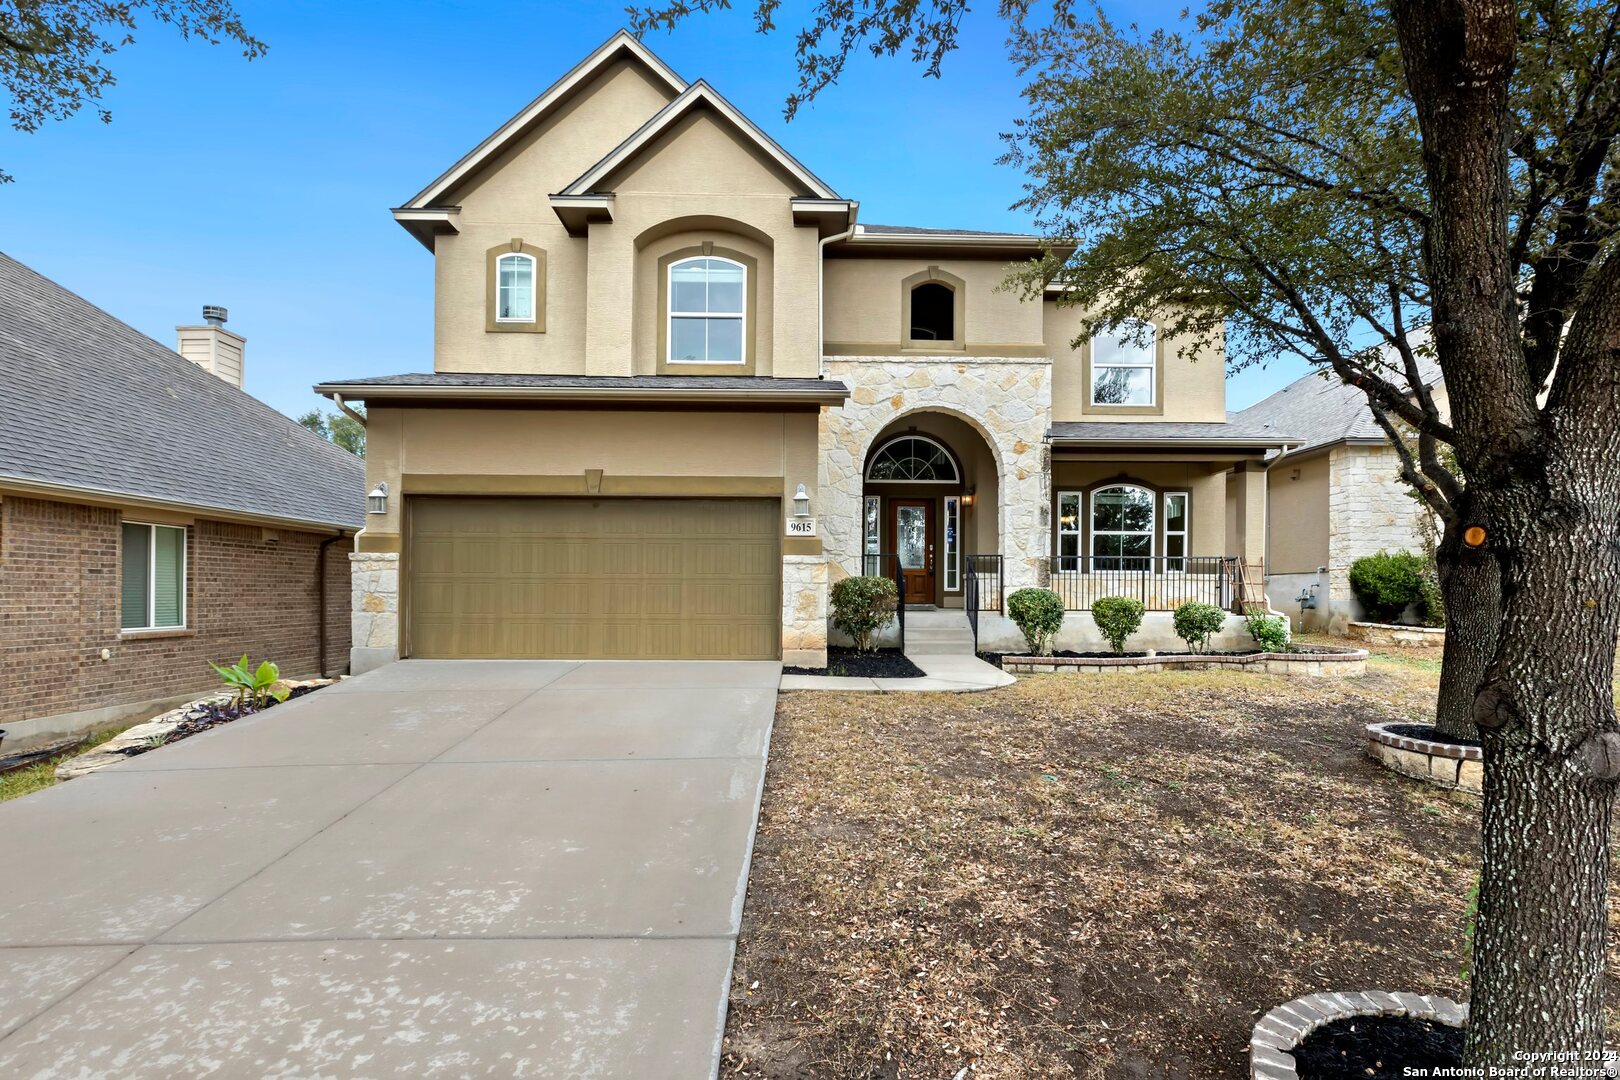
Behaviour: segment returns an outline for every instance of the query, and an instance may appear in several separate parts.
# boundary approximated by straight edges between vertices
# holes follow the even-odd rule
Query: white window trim
[[[944,592],[961,592],[962,529],[959,496],[951,495],[944,497],[944,521],[941,547],[945,555],[944,564]],[[955,526],[955,545],[950,544],[951,528],[953,521]]]
[[[1057,543],[1056,554],[1059,561],[1059,573],[1079,572],[1087,557],[1083,542],[1085,531],[1082,516],[1085,511],[1087,500],[1084,491],[1058,491],[1055,516],[1056,536]],[[1073,496],[1076,502],[1076,515],[1073,529],[1065,529],[1063,525],[1062,510],[1063,499]],[[1072,534],[1076,539],[1074,556],[1062,556],[1062,538]],[[1066,565],[1065,560],[1073,559],[1073,566]]]
[[[534,255],[522,252],[509,252],[499,255],[496,259],[494,287],[496,291],[495,303],[496,319],[497,323],[530,324],[535,323],[538,315],[538,261]],[[530,274],[530,315],[526,318],[504,317],[499,314],[501,307],[501,264],[508,259],[520,259],[528,262]]]
[[[746,316],[749,292],[748,267],[739,261],[716,255],[693,255],[670,263],[666,269],[665,295],[670,309],[665,314],[666,365],[710,365],[747,366],[749,352],[748,329]],[[738,268],[742,273],[741,308],[737,313],[721,312],[692,312],[675,310],[672,305],[675,293],[673,274],[678,267],[697,260],[722,262]],[[692,360],[674,358],[674,322],[675,318],[736,319],[740,325],[741,356],[736,360],[718,360],[707,358]]]
[[[1163,523],[1163,534],[1166,540],[1165,551],[1166,559],[1179,558],[1184,562],[1180,570],[1171,570],[1167,563],[1165,569],[1166,573],[1187,573],[1191,556],[1190,547],[1190,493],[1183,490],[1168,490],[1162,493],[1161,519]],[[1168,512],[1170,500],[1178,497],[1183,500],[1183,517],[1184,527],[1178,531],[1169,529],[1170,516]],[[1179,556],[1169,556],[1169,540],[1170,536],[1181,536],[1183,540],[1183,554]]]
[[[1147,320],[1128,320],[1132,327],[1120,326],[1119,338],[1127,336],[1135,326],[1145,326],[1151,328],[1153,333],[1148,350],[1148,357],[1146,361],[1100,364],[1096,361],[1095,336],[1090,344],[1092,353],[1089,393],[1090,405],[1108,408],[1152,408],[1157,406],[1158,326]],[[1117,403],[1113,402],[1099,402],[1095,397],[1099,371],[1115,368],[1138,370],[1147,370],[1151,376],[1148,381],[1149,397],[1146,402]]]
[[[151,631],[182,630],[187,628],[187,598],[189,578],[189,531],[187,527],[160,523],[126,520],[120,524],[144,527],[148,530],[147,564],[146,625],[135,627],[122,627],[122,584],[120,580],[120,600],[119,621],[121,633],[142,633]],[[181,533],[181,560],[178,593],[179,622],[174,625],[155,626],[156,529],[173,529]],[[120,529],[119,565],[121,574],[123,562],[122,529]]]
[[[1144,535],[1139,531],[1099,530],[1095,529],[1095,505],[1098,495],[1113,490],[1136,490],[1148,495],[1155,515],[1146,532],[1150,542],[1149,561],[1152,569],[1152,560],[1158,556],[1157,541],[1159,502],[1152,489],[1133,483],[1113,483],[1100,486],[1092,490],[1087,507],[1087,549],[1085,554],[1089,572],[1100,573],[1135,572],[1112,568],[1098,569],[1095,564],[1099,557],[1094,554],[1095,540],[1098,535],[1129,536]],[[1140,556],[1104,556],[1101,558],[1140,558]]]
[[[915,484],[924,485],[958,485],[962,484],[961,473],[955,457],[945,445],[932,437],[918,433],[905,433],[888,439],[879,444],[870,455],[863,478],[868,482],[875,483]],[[954,474],[951,478],[940,480],[919,480],[884,478],[875,479],[870,475],[872,466],[881,452],[893,444],[905,440],[917,440],[928,444],[939,450],[950,465]]]

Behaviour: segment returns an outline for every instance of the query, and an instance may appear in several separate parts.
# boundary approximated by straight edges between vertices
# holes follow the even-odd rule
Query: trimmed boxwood
[[[1174,633],[1188,644],[1190,652],[1201,653],[1206,651],[1211,638],[1225,626],[1226,611],[1214,605],[1195,601],[1188,601],[1177,607],[1173,614]]]
[[[1289,634],[1287,622],[1283,617],[1269,615],[1265,609],[1259,605],[1249,605],[1246,611],[1245,618],[1248,631],[1263,651],[1269,653],[1287,651],[1289,646]]]
[[[1012,593],[1007,599],[1008,616],[1024,635],[1031,651],[1036,655],[1048,655],[1051,651],[1051,640],[1061,628],[1064,616],[1063,601],[1054,591],[1042,588],[1023,588]]]
[[[875,650],[873,636],[893,621],[898,605],[898,591],[894,580],[881,576],[850,576],[839,581],[832,587],[830,598],[833,626],[851,636],[857,651],[868,652]]]
[[[1144,603],[1131,598],[1112,596],[1100,598],[1091,604],[1091,613],[1101,634],[1110,644],[1115,653],[1123,652],[1126,640],[1140,628],[1145,611]]]
[[[1365,610],[1370,621],[1382,623],[1394,623],[1409,605],[1422,603],[1424,598],[1426,565],[1423,556],[1409,551],[1381,552],[1356,559],[1351,565],[1348,576],[1351,589]]]

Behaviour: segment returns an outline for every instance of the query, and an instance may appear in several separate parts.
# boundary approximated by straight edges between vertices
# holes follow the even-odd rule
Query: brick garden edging
[[[1308,651],[1227,655],[1179,655],[1128,657],[1003,656],[1002,664],[1004,671],[1017,675],[1053,673],[1070,674],[1126,674],[1144,671],[1201,671],[1234,668],[1293,677],[1353,677],[1365,674],[1368,654],[1366,650],[1320,646]]]
[[[1351,638],[1377,644],[1443,648],[1445,643],[1445,629],[1441,627],[1432,627],[1352,621],[1348,624],[1347,635]]]
[[[1468,1006],[1444,997],[1377,991],[1361,992],[1323,992],[1298,998],[1270,1011],[1254,1027],[1250,1042],[1251,1080],[1299,1080],[1292,1049],[1314,1030],[1331,1022],[1361,1016],[1407,1016],[1453,1027],[1464,1026],[1468,1016]]]
[[[1368,755],[1385,767],[1399,773],[1446,787],[1456,788],[1478,794],[1482,792],[1483,776],[1483,761],[1481,748],[1433,741],[1395,733],[1389,730],[1390,723],[1374,723],[1366,727]]]

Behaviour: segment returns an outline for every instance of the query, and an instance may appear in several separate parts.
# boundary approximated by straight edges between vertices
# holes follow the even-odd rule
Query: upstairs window
[[[1151,323],[1133,321],[1121,325],[1117,337],[1096,337],[1092,339],[1092,379],[1091,404],[1106,406],[1152,406],[1156,404],[1156,330]]]
[[[668,364],[744,364],[746,323],[745,300],[747,292],[746,267],[738,262],[715,256],[686,258],[670,265],[668,271]]]
[[[498,257],[496,265],[496,321],[503,323],[531,323],[535,321],[536,258],[526,253],[508,253]]]
[[[124,630],[179,629],[185,626],[186,528],[126,522],[122,525],[120,563],[121,569],[121,611],[120,626]]]
[[[909,336],[914,341],[935,341],[952,342],[955,338],[954,314],[955,294],[949,286],[936,282],[927,282],[912,288],[911,295]]]

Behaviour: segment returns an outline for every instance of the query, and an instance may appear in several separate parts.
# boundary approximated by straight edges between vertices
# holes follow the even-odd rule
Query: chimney
[[[177,342],[176,351],[183,357],[238,388],[242,388],[244,379],[244,338],[224,328],[229,313],[224,306],[206,305],[202,309],[203,325],[176,326]]]

